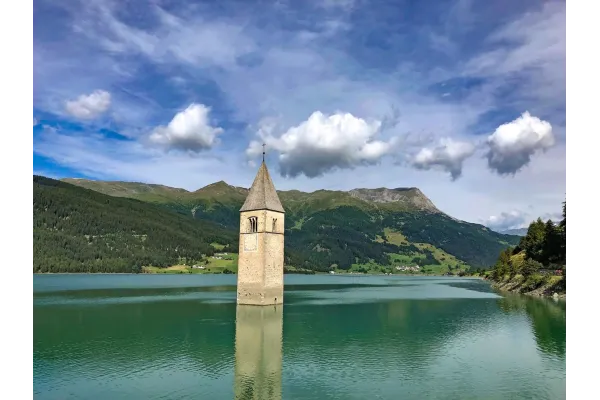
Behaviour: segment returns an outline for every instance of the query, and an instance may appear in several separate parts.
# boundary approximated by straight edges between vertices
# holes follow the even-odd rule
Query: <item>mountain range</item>
[[[390,271],[393,266],[417,265],[426,271],[438,273],[491,266],[502,249],[518,243],[519,236],[499,234],[482,225],[460,221],[442,212],[417,188],[380,188],[343,191],[320,190],[310,193],[294,190],[277,192],[286,211],[285,220],[286,232],[285,263],[289,266],[311,270]],[[68,254],[59,255],[52,247],[53,237],[75,242],[70,244],[74,252],[78,243],[89,248],[94,242],[107,258],[112,256],[103,249],[126,244],[119,259],[122,266],[131,261],[138,269],[140,265],[165,266],[178,263],[184,252],[189,260],[211,253],[211,243],[237,253],[240,209],[249,189],[229,185],[222,180],[194,191],[159,185],[131,182],[101,181],[69,178],[58,181],[34,175],[34,233],[48,242],[44,247],[46,255],[39,254],[38,270],[52,270],[44,260],[49,257],[60,263]],[[98,266],[107,264],[97,258],[90,264],[89,256],[79,256],[78,263]],[[62,221],[63,230],[41,222],[42,218]],[[40,199],[48,197],[53,192],[52,204],[56,209],[41,206]],[[77,269],[77,263],[63,261],[70,270]],[[168,246],[156,238],[170,237]],[[121,236],[120,240],[106,239],[117,233]],[[91,230],[96,231],[93,241],[89,239]],[[145,237],[145,243],[133,238]]]
[[[497,232],[504,234],[509,235],[525,236],[527,233],[528,228],[516,228],[514,229],[501,230]]]

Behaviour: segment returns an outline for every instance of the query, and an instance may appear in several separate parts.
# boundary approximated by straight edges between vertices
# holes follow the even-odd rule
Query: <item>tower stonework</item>
[[[238,273],[237,278],[237,304],[258,305],[271,305],[283,303],[283,274],[284,252],[284,218],[285,212],[274,187],[267,168],[263,160],[245,202],[240,210],[240,227]]]

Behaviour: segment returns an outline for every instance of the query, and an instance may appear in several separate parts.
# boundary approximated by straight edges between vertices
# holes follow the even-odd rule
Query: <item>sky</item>
[[[266,146],[266,160],[277,190],[299,190],[418,187],[441,210],[458,219],[483,224],[497,230],[522,227],[537,218],[558,220],[566,193],[565,2],[561,1],[385,0],[228,1],[34,0],[33,173],[55,178],[72,177],[154,183],[194,190],[221,180],[235,186],[250,187]]]

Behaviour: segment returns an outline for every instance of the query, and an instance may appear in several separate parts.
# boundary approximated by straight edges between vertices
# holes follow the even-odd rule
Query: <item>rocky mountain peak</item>
[[[383,188],[369,189],[361,188],[350,190],[349,194],[354,197],[366,201],[378,203],[387,203],[398,202],[425,211],[436,213],[441,213],[441,211],[437,209],[431,200],[427,197],[417,188],[412,187],[410,188],[399,188],[393,189]]]

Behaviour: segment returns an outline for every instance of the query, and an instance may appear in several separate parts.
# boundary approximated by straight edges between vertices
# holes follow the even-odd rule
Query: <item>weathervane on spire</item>
[[[262,154],[263,156],[263,163],[265,160],[265,148],[266,144],[264,143],[262,144],[263,150]]]

